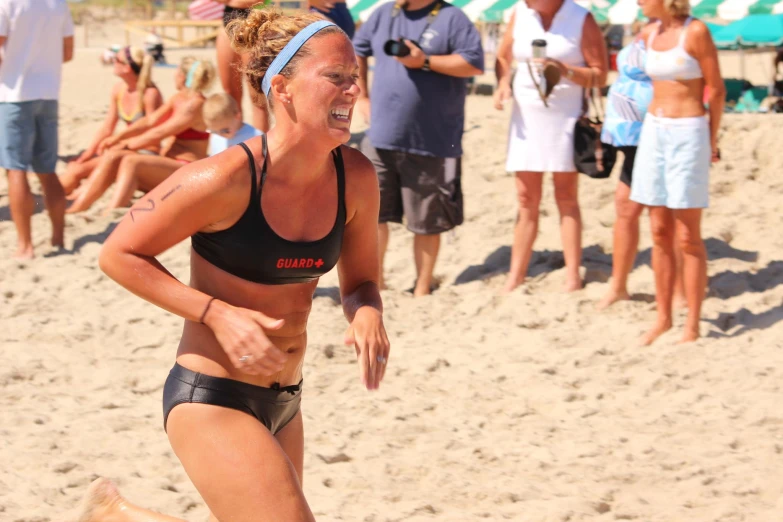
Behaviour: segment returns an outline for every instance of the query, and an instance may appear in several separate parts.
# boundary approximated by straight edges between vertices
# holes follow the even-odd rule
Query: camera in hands
[[[410,53],[410,48],[406,44],[404,38],[400,38],[396,40],[391,39],[387,41],[384,45],[384,51],[387,55],[395,57],[407,57]],[[419,43],[412,41],[413,44],[420,48]]]

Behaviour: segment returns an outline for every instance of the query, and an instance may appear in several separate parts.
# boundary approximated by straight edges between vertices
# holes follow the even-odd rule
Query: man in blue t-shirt
[[[378,173],[381,195],[379,234],[381,249],[381,277],[383,272],[383,259],[389,239],[388,222],[401,223],[404,215],[408,229],[414,233],[414,255],[417,271],[417,280],[413,291],[415,296],[427,295],[432,291],[433,272],[440,244],[440,234],[461,224],[463,220],[463,205],[460,179],[465,102],[468,78],[484,73],[484,57],[480,35],[468,18],[460,9],[440,0],[409,0],[405,3],[387,3],[377,8],[357,32],[353,40],[359,61],[362,93],[355,108],[371,123],[361,149],[373,162]],[[409,52],[406,57],[390,56],[387,41],[400,39]],[[371,55],[375,58],[372,90],[367,89],[368,59]]]

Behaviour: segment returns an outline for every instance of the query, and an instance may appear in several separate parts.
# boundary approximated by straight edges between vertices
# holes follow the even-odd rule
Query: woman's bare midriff
[[[670,118],[683,118],[703,116],[706,112],[703,100],[705,85],[704,79],[700,79],[680,81],[653,81],[654,93],[648,112],[654,116]]]
[[[230,305],[260,312],[274,319],[284,319],[286,323],[278,330],[265,332],[270,341],[281,350],[288,354],[289,359],[281,372],[271,376],[249,375],[238,371],[228,358],[209,327],[195,322],[186,321],[177,354],[177,362],[188,369],[208,375],[228,378],[260,386],[269,387],[276,382],[283,386],[298,384],[302,377],[302,368],[307,340],[306,325],[312,305],[313,294],[317,285],[317,280],[299,284],[267,285],[250,282],[227,273],[211,264],[191,251],[191,286]]]

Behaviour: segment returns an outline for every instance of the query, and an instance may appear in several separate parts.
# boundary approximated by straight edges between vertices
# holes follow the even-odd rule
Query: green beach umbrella
[[[721,48],[729,48],[733,46],[746,47],[770,47],[783,45],[783,14],[755,14],[731,23],[714,33],[713,38],[717,46]]]

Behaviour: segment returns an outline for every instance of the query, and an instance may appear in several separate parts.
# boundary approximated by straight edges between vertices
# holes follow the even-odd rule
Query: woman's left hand
[[[390,344],[383,323],[381,312],[371,307],[362,307],[357,311],[351,324],[346,331],[344,340],[346,345],[354,345],[359,363],[362,384],[369,390],[377,390],[386,370],[390,349]]]
[[[712,148],[712,154],[711,159],[712,163],[715,163],[721,160],[721,155],[720,148],[716,145],[712,145],[711,150]]]

